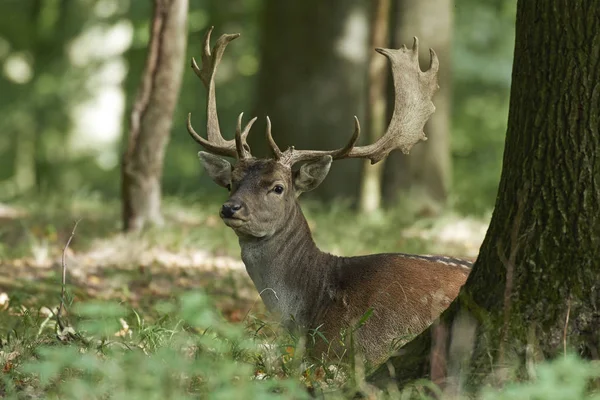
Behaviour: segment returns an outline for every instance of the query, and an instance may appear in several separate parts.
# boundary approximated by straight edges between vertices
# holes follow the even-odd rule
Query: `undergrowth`
[[[239,321],[231,322],[221,314],[213,298],[201,286],[185,292],[174,283],[171,295],[136,304],[121,294],[118,300],[100,300],[84,294],[86,287],[70,286],[71,293],[66,300],[68,313],[61,318],[69,324],[61,327],[56,317],[60,286],[58,269],[43,282],[22,279],[1,280],[10,274],[7,268],[23,268],[28,262],[17,260],[47,249],[50,259],[59,254],[71,231],[74,219],[82,218],[73,245],[76,254],[94,248],[94,242],[112,236],[115,241],[144,241],[146,247],[162,247],[175,251],[196,247],[237,258],[239,251],[234,235],[215,218],[220,199],[173,199],[165,201],[166,226],[149,230],[142,235],[126,237],[119,234],[119,202],[90,197],[79,197],[68,201],[57,198],[21,202],[24,217],[4,222],[0,228],[0,357],[0,398],[13,399],[258,399],[355,398],[358,392],[369,398],[386,399],[479,398],[487,400],[564,399],[600,400],[590,383],[600,378],[600,365],[569,355],[533,367],[528,380],[507,382],[500,388],[482,388],[475,393],[446,393],[430,381],[419,381],[399,390],[377,391],[365,382],[368,374],[358,360],[343,361],[336,358],[309,359],[305,350],[312,339],[321,339],[319,329],[312,331],[304,341],[283,330],[279,325],[255,315],[246,306]],[[308,202],[304,208],[316,241],[324,250],[346,255],[389,251],[436,252],[430,240],[405,238],[399,232],[415,222],[408,212],[387,212],[375,217],[357,217],[343,204],[334,208]],[[139,275],[126,276],[144,284],[159,277],[144,265]],[[220,276],[214,276],[226,285],[234,285]],[[182,277],[194,281],[195,275]]]
[[[12,304],[0,313],[0,365],[3,370],[0,382],[0,398],[120,399],[211,398],[215,399],[268,398],[308,398],[311,390],[329,391],[341,388],[346,380],[342,365],[309,363],[299,350],[297,339],[261,321],[250,318],[242,324],[228,323],[217,313],[208,296],[197,291],[181,295],[173,302],[161,302],[148,312],[149,321],[142,313],[115,302],[90,302],[72,305],[69,317],[72,325],[61,329],[56,320],[56,310],[27,308],[18,304]]]
[[[183,294],[172,301],[158,303],[144,314],[117,302],[98,301],[70,304],[68,318],[72,325],[61,328],[57,323],[56,309],[26,307],[14,302],[5,302],[0,314],[0,398],[13,399],[246,399],[307,399],[315,396],[330,399],[354,398],[360,392],[374,399],[423,399],[444,398],[467,399],[474,395],[459,394],[448,396],[431,382],[421,381],[405,387],[402,391],[378,392],[365,383],[365,372],[337,360],[309,359],[304,351],[307,344],[276,326],[250,316],[241,323],[229,323],[221,317],[206,294],[197,291]],[[488,400],[570,399],[600,400],[600,394],[590,392],[590,381],[600,379],[600,365],[567,355],[552,362],[536,365],[530,381],[507,382],[503,388],[485,388],[475,397]]]

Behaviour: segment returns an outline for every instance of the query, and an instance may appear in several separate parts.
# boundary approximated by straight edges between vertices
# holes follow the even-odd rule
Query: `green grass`
[[[268,317],[244,270],[209,270],[210,257],[223,256],[237,261],[239,252],[236,236],[215,217],[222,198],[206,197],[164,200],[165,225],[137,235],[122,235],[119,230],[119,201],[79,195],[66,199],[59,196],[18,202],[23,216],[0,220],[0,375],[0,399],[177,399],[194,398],[229,399],[308,398],[312,394],[330,399],[347,399],[359,391],[379,399],[427,398],[436,392],[443,398],[452,398],[428,381],[416,382],[400,391],[374,392],[365,382],[366,371],[359,360],[313,359],[306,356],[307,343],[289,334]],[[384,252],[449,253],[440,243],[423,235],[405,236],[407,228],[423,232],[454,215],[416,221],[408,207],[370,217],[357,215],[344,204],[333,207],[308,201],[303,206],[317,243],[325,250],[344,255]],[[490,399],[595,399],[589,383],[600,376],[599,365],[569,356],[533,367],[529,381],[507,382],[503,388],[482,388],[476,398]],[[60,300],[60,256],[76,220],[81,220],[71,246],[68,260],[67,313],[63,318],[71,328],[63,330],[58,326],[55,314]],[[168,258],[146,261],[137,254],[159,250],[171,258],[200,250],[205,250],[209,257],[198,265],[179,265]],[[107,262],[105,258],[90,255],[107,250],[134,254]],[[450,248],[450,254],[460,256],[464,248]],[[308,336],[308,341],[320,337],[317,329]],[[11,301],[1,300],[4,293]]]
[[[17,206],[26,214],[22,218],[0,220],[0,259],[11,259],[31,255],[35,249],[46,248],[55,251],[61,249],[69,236],[75,221],[82,220],[71,248],[78,250],[89,249],[96,240],[114,237],[119,238],[121,205],[118,199],[105,199],[90,195],[67,198],[55,195],[38,199],[21,199]],[[411,213],[409,206],[381,212],[374,216],[359,215],[348,205],[343,202],[325,205],[314,201],[303,201],[302,205],[317,244],[324,250],[343,255],[355,255],[382,252],[406,252],[411,253],[436,252],[436,244],[423,239],[402,236],[402,230],[417,222],[421,228],[433,226],[441,217],[418,217]],[[212,195],[194,198],[168,198],[163,201],[164,226],[148,229],[142,236],[148,247],[159,247],[173,251],[196,248],[236,257],[240,254],[236,236],[218,219],[218,210],[225,197]],[[462,249],[458,248],[454,251],[460,255]]]
[[[277,379],[264,379],[273,377],[274,372],[264,367],[266,355],[261,353],[259,345],[265,344],[258,333],[249,330],[252,324],[231,324],[219,317],[206,294],[198,292],[180,295],[176,301],[161,304],[149,313],[150,323],[143,313],[132,310],[125,305],[107,301],[74,304],[69,318],[74,326],[73,335],[63,334],[57,326],[53,316],[45,316],[33,308],[25,310],[15,304],[0,314],[0,362],[4,371],[0,384],[0,397],[13,398],[66,398],[70,399],[99,398],[131,399],[196,398],[200,396],[208,398],[263,398],[280,397],[307,398],[306,392],[299,379],[284,372],[292,368],[279,368]],[[294,361],[284,359],[287,353],[276,348],[274,364],[286,365]]]
[[[357,392],[370,393],[368,398],[387,399],[429,398],[435,393],[443,398],[472,398],[465,395],[449,396],[428,381],[416,382],[399,391],[377,392],[367,386],[364,380],[365,370],[333,360],[313,360],[304,355],[305,344],[276,326],[250,316],[241,323],[234,324],[222,319],[206,293],[198,292],[184,293],[145,311],[131,309],[125,304],[109,301],[96,301],[68,304],[70,328],[61,331],[54,315],[47,310],[24,306],[14,300],[0,312],[0,399],[188,399],[196,398],[219,399],[308,399],[311,393],[330,399],[351,398]],[[553,362],[536,365],[530,381],[508,382],[501,388],[486,387],[476,396],[485,400],[572,399],[598,399],[598,393],[590,392],[590,383],[600,378],[600,365],[568,355]]]

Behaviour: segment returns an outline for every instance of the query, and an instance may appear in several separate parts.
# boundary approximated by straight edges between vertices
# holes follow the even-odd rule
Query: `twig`
[[[62,270],[61,293],[61,299],[60,303],[59,308],[56,314],[57,323],[62,331],[65,329],[65,326],[61,319],[61,313],[63,308],[64,308],[66,284],[66,272],[67,268],[66,261],[66,253],[71,242],[75,234],[76,229],[81,219],[78,219],[75,223],[70,236],[67,241],[62,253],[62,264],[61,262]]]
[[[567,355],[567,333],[570,314],[571,304],[571,300],[570,296],[567,300],[567,311],[565,319],[565,323],[563,333],[563,347],[564,357],[568,356]]]

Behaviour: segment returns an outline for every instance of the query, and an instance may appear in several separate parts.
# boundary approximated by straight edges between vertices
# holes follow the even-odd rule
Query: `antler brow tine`
[[[250,148],[249,147],[246,140],[252,126],[257,119],[257,117],[255,117],[248,122],[245,127],[243,131],[242,130],[241,125],[243,117],[243,111],[238,117],[235,138],[236,149],[237,153],[238,159],[244,159],[251,158]]]
[[[270,116],[266,116],[267,125],[266,130],[266,134],[267,140],[270,146],[276,160],[282,159],[281,158],[283,153],[280,150],[272,136],[271,127],[271,121],[269,117]]]

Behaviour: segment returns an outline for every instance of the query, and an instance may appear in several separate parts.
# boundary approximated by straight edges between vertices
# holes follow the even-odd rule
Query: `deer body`
[[[449,305],[468,276],[470,262],[445,257],[421,256],[402,254],[379,254],[355,257],[339,257],[320,251],[315,243],[297,200],[299,195],[318,186],[326,176],[333,160],[344,158],[368,158],[375,164],[396,148],[406,152],[420,140],[425,140],[423,126],[435,108],[430,100],[437,88],[438,59],[432,50],[430,69],[424,72],[419,69],[417,39],[411,49],[375,49],[390,60],[394,79],[396,100],[391,122],[384,136],[370,146],[355,146],[360,133],[360,125],[356,117],[354,134],[346,146],[334,151],[288,149],[282,153],[272,138],[270,121],[267,116],[267,139],[275,157],[267,159],[252,158],[246,138],[256,118],[252,119],[242,130],[242,117],[240,113],[234,140],[225,140],[220,132],[216,107],[214,78],[218,64],[228,43],[240,35],[222,35],[211,50],[209,45],[212,28],[205,37],[201,69],[193,59],[192,67],[207,89],[207,140],[195,132],[188,116],[188,131],[208,152],[199,152],[199,158],[209,176],[218,184],[229,189],[230,195],[220,210],[221,219],[238,235],[243,263],[268,309],[280,315],[288,328],[305,332],[318,329],[327,340],[315,343],[314,350],[336,358],[345,356],[345,348],[338,339],[342,332],[351,333],[356,348],[370,364],[381,362],[394,345],[421,331]],[[237,161],[234,165],[218,156],[236,157]]]
[[[270,311],[279,314],[288,329],[307,332],[318,328],[330,340],[330,345],[318,339],[317,352],[324,352],[334,358],[342,357],[344,349],[337,346],[335,339],[343,329],[354,328],[369,309],[373,310],[371,315],[356,333],[356,345],[367,361],[373,364],[383,361],[392,349],[392,344],[398,344],[426,328],[449,304],[456,295],[469,274],[471,263],[463,260],[398,254],[382,254],[354,257],[339,257],[320,251],[314,242],[307,223],[298,203],[295,210],[285,228],[268,239],[239,238],[243,262],[264,303]]]

